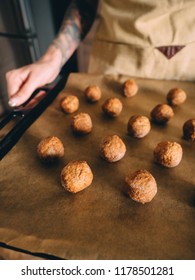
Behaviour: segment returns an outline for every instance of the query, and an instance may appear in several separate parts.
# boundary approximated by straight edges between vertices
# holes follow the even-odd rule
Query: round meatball
[[[93,86],[89,86],[85,89],[84,94],[87,100],[92,103],[94,102],[98,102],[96,101],[100,100],[102,94],[100,88],[98,86],[94,85]]]
[[[167,101],[169,105],[176,106],[180,105],[185,102],[186,98],[186,94],[185,91],[179,88],[174,88],[170,90],[167,95]]]
[[[151,127],[150,120],[145,116],[136,115],[131,117],[130,118],[128,122],[127,129],[130,136],[137,138],[142,138],[147,135],[150,131]]]
[[[160,124],[164,124],[168,122],[174,115],[173,109],[169,105],[165,104],[157,104],[159,105],[155,106],[151,112],[151,118],[155,123]]]
[[[124,156],[126,152],[126,147],[124,143],[120,137],[116,135],[109,135],[104,138],[100,146],[100,154],[102,158],[109,162],[115,162],[121,160]]]
[[[91,185],[93,178],[93,174],[91,169],[87,163],[86,161],[72,161],[66,165],[61,172],[61,183],[64,188],[69,192],[74,193],[76,193],[83,190],[89,186]]]
[[[92,130],[92,121],[90,115],[86,113],[78,113],[74,116],[73,116],[71,124],[72,129],[75,134],[84,135],[90,133]]]
[[[125,81],[123,85],[123,93],[125,97],[131,97],[136,95],[138,91],[138,86],[136,82],[134,81],[136,80],[130,79],[129,79]]]
[[[53,136],[49,136],[41,140],[37,147],[37,153],[40,159],[46,162],[52,162],[64,156],[64,147],[61,141],[57,137]]]
[[[186,121],[183,126],[183,135],[184,139],[189,140],[193,142],[195,139],[195,119],[190,119]]]
[[[123,106],[121,101],[117,98],[110,98],[106,100],[102,106],[102,109],[105,114],[112,117],[116,117],[120,115]]]
[[[126,175],[125,181],[129,188],[128,194],[131,199],[140,203],[144,204],[149,202],[154,198],[157,193],[157,185],[156,181],[152,175],[146,170],[138,170],[137,172],[131,173],[127,176]]]
[[[180,163],[182,158],[183,152],[181,145],[175,142],[165,141],[158,143],[154,150],[153,155],[154,153],[154,161],[159,164],[163,166],[171,168],[176,166]]]
[[[65,113],[69,114],[73,113],[77,111],[79,107],[79,100],[76,96],[72,95],[69,95],[65,97],[61,100],[60,105],[62,109]]]

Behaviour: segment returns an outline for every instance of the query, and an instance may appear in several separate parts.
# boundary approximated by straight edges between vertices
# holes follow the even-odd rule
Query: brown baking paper
[[[182,126],[187,119],[194,118],[195,102],[195,85],[191,83],[136,79],[139,86],[139,93],[132,98],[126,98],[122,96],[122,83],[128,78],[123,76],[96,76],[84,74],[72,74],[69,78],[66,88],[53,103],[26,132],[18,143],[0,163],[0,241],[8,245],[35,253],[44,253],[67,259],[195,259],[195,143],[191,143],[182,139]],[[187,99],[185,103],[174,109],[175,115],[166,126],[152,125],[152,131],[143,139],[134,139],[127,135],[127,123],[130,117],[135,114],[150,116],[150,112],[155,105],[166,102],[166,93],[173,87],[183,88],[187,93]],[[127,196],[124,179],[129,171],[133,172],[139,169],[147,169],[155,177],[158,187],[158,192],[156,196],[150,203],[143,205],[133,201]],[[86,160],[91,167],[94,177],[92,185],[80,193],[72,194],[65,191],[62,187],[60,181],[60,174],[63,167],[72,160]],[[91,115],[93,123],[93,131],[89,135],[77,137],[73,134],[70,127],[71,115],[64,114],[59,107],[59,100],[67,94],[78,95],[80,102],[79,112],[86,112]],[[176,141],[183,146],[183,159],[177,167],[169,169],[161,167],[153,162],[153,150],[157,143],[164,140]],[[48,165],[41,162],[35,153],[37,145],[41,139],[50,135],[55,135],[61,139],[65,147],[65,157],[57,163]],[[124,140],[127,150],[125,157],[121,161],[114,163],[108,163],[99,157],[99,146],[101,139],[109,134],[117,134]],[[110,96],[120,98],[123,104],[123,110],[120,116],[116,118],[105,117],[101,109],[102,103]],[[85,87],[94,84],[99,85],[103,91],[102,99],[97,103],[91,104],[86,101],[83,94]]]

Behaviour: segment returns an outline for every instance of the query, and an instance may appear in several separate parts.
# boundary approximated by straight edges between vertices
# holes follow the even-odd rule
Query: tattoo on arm
[[[77,8],[75,4],[75,1],[72,1],[65,15],[63,22],[59,31],[56,37],[53,42],[53,45],[59,49],[60,49],[62,56],[62,60],[61,67],[65,63],[75,50],[78,46],[81,39],[81,27],[80,16]]]
[[[95,15],[97,4],[95,0],[96,5],[93,5],[93,8],[91,8],[91,5],[86,3],[90,1],[88,0],[79,1],[73,0],[75,1],[71,1],[71,3],[65,15],[63,22],[59,31],[57,35],[52,44],[61,51],[62,56],[62,60],[61,67],[67,61],[76,49],[78,46],[81,40],[85,36],[92,24]],[[78,4],[81,3],[82,1],[82,4]]]

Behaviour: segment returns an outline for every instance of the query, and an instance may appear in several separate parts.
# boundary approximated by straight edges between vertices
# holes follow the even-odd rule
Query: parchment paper
[[[66,89],[26,132],[18,143],[0,163],[0,242],[34,253],[44,253],[67,259],[195,259],[195,143],[191,143],[182,139],[182,126],[187,119],[195,117],[195,85],[191,83],[184,83],[173,81],[164,81],[136,79],[139,86],[139,93],[134,97],[129,99],[122,96],[122,83],[129,77],[121,76],[98,76],[83,74],[70,74]],[[155,105],[166,102],[166,95],[169,89],[175,87],[182,87],[187,93],[187,101],[182,105],[174,109],[175,115],[165,127],[152,124],[152,129],[149,135],[142,139],[134,139],[127,135],[127,123],[131,115],[138,114],[149,116],[152,109]],[[158,185],[158,193],[151,203],[142,205],[131,200],[126,194],[124,179],[129,171],[133,172],[138,169],[146,169],[154,175]],[[80,193],[70,194],[61,187],[60,180],[60,173],[63,167],[71,160],[86,160],[93,170],[94,178],[92,185]],[[59,100],[68,93],[78,95],[80,102],[79,112],[86,112],[91,115],[93,123],[93,130],[91,134],[77,138],[72,132],[70,127],[71,115],[64,114],[59,107]],[[184,153],[180,165],[171,169],[161,167],[153,162],[153,150],[157,143],[164,140],[176,141],[182,145]],[[65,147],[65,156],[59,163],[48,165],[41,163],[36,154],[36,147],[40,140],[48,135],[55,135],[61,139]],[[109,134],[117,134],[123,139],[127,147],[127,152],[124,158],[116,163],[108,163],[99,157],[99,146],[101,139]],[[120,98],[123,103],[123,110],[120,116],[114,119],[105,117],[102,112],[101,106],[105,99],[112,96]],[[87,103],[83,94],[85,87],[94,83],[101,87],[103,94],[102,99],[96,104]]]

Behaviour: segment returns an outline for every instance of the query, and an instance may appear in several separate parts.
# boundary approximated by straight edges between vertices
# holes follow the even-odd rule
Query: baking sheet
[[[67,259],[195,259],[195,143],[191,143],[182,139],[182,126],[187,119],[194,118],[195,98],[195,84],[191,83],[136,79],[139,86],[139,92],[135,97],[127,99],[121,95],[122,83],[129,77],[125,76],[100,76],[84,74],[71,74],[65,89],[52,104],[26,132],[18,143],[0,163],[0,242],[34,253],[44,253]],[[152,129],[149,135],[142,139],[133,139],[127,135],[127,122],[131,115],[138,114],[149,116],[150,112],[155,105],[166,102],[166,95],[169,89],[175,87],[181,87],[186,91],[188,96],[186,102],[181,106],[174,109],[175,115],[165,127],[152,124]],[[142,205],[131,200],[126,194],[124,178],[129,171],[133,172],[138,169],[146,169],[152,173],[158,183],[158,193],[151,203]],[[71,160],[86,160],[93,170],[94,178],[92,185],[80,193],[74,194],[67,193],[60,185],[60,173],[63,167]],[[91,115],[93,123],[93,130],[91,134],[77,138],[72,132],[70,127],[71,115],[64,114],[59,107],[59,100],[68,93],[78,95],[80,102],[79,112],[86,112]],[[157,143],[164,140],[176,141],[182,145],[184,153],[182,161],[179,166],[171,169],[163,168],[153,162],[153,150]],[[65,147],[65,156],[61,161],[55,164],[48,165],[41,163],[36,154],[36,147],[40,140],[48,135],[55,135],[61,139]],[[109,134],[117,134],[123,139],[127,147],[127,153],[121,161],[114,163],[107,163],[99,157],[99,145],[102,138]],[[112,96],[120,98],[123,103],[123,110],[120,116],[114,119],[105,117],[101,110],[101,106],[105,99]],[[103,94],[102,99],[96,104],[87,103],[83,94],[85,87],[94,83],[101,87]]]

